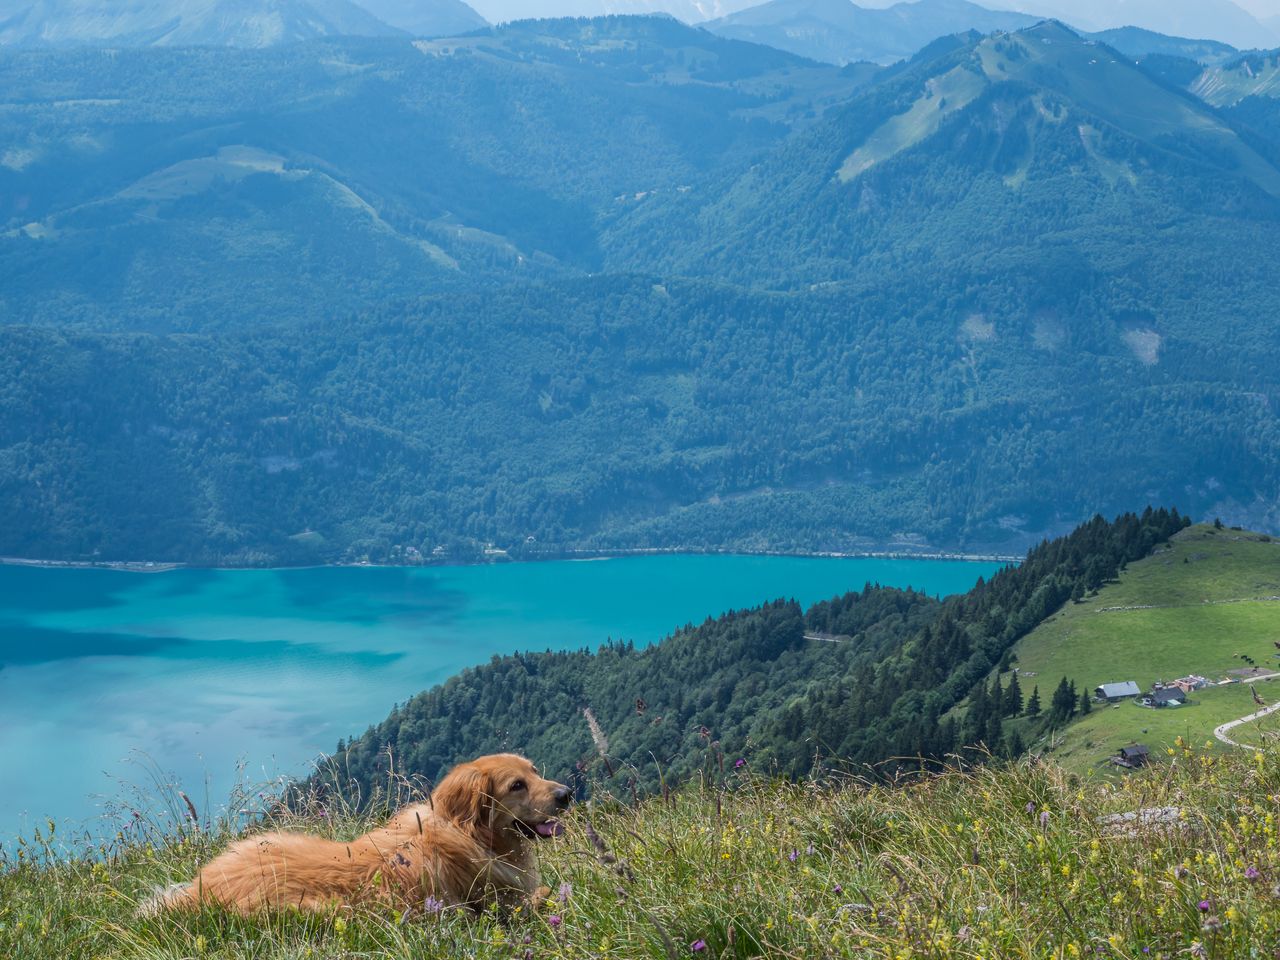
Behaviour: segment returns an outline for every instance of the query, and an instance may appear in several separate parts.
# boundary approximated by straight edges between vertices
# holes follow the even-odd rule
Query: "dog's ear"
[[[454,768],[440,783],[431,794],[431,802],[436,813],[448,820],[462,826],[488,826],[491,818],[493,800],[492,795],[494,787],[492,777],[473,764],[467,763]]]

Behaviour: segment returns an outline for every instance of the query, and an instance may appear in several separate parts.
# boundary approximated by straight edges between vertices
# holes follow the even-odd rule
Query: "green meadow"
[[[1125,569],[1117,580],[1081,602],[1069,603],[1020,642],[1014,650],[1024,694],[1038,685],[1044,701],[1064,675],[1082,691],[1106,682],[1136,681],[1145,691],[1155,681],[1197,674],[1215,681],[1239,677],[1250,668],[1246,655],[1264,672],[1280,672],[1280,598],[1280,543],[1264,535],[1198,524],[1176,535],[1168,546]],[[1054,756],[1075,771],[1088,770],[1124,744],[1139,740],[1154,749],[1164,749],[1178,737],[1197,744],[1213,738],[1213,727],[1257,710],[1248,686],[1254,686],[1268,704],[1280,697],[1280,680],[1235,684],[1196,691],[1187,706],[1156,711],[1139,707],[1129,700],[1113,706],[1098,706],[1054,739]],[[1232,738],[1244,742],[1257,739],[1280,720],[1270,717],[1232,732]]]
[[[372,906],[306,915],[291,910],[241,918],[216,909],[142,920],[136,905],[158,885],[184,880],[241,831],[228,823],[162,830],[143,824],[92,858],[66,858],[46,835],[0,863],[0,956],[25,960],[206,960],[353,960],[466,957],[484,960],[596,958],[966,958],[1269,958],[1280,945],[1280,849],[1275,796],[1280,793],[1280,750],[1219,755],[1181,747],[1168,762],[1118,781],[1074,776],[1057,764],[1032,758],[886,786],[852,779],[781,783],[742,767],[634,805],[602,796],[570,813],[565,836],[542,844],[542,871],[554,897],[540,908],[476,914],[455,909],[402,911]],[[251,828],[281,827],[348,839],[384,814],[358,815],[331,806],[308,815],[283,816]],[[1141,827],[1104,818],[1151,808],[1170,808],[1163,823]]]

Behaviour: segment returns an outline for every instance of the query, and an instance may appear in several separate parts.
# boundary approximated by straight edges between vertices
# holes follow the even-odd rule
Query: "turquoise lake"
[[[999,565],[952,561],[704,555],[664,555],[620,559],[426,568],[349,567],[270,570],[181,570],[148,574],[103,570],[0,566],[0,760],[5,786],[0,792],[0,844],[56,818],[60,834],[114,835],[142,791],[155,794],[154,780],[186,791],[201,808],[219,808],[238,779],[254,783],[306,773],[315,757],[385,716],[393,705],[467,667],[515,650],[594,648],[610,637],[652,643],[684,624],[784,596],[809,604],[875,582],[947,594],[966,590]]]

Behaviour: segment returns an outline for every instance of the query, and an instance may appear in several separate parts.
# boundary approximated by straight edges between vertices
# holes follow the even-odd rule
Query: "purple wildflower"
[[[690,946],[691,951],[694,953],[699,953],[703,952],[708,948],[704,939],[697,939]]]
[[[554,930],[558,929],[562,923],[562,918],[558,915],[550,915],[547,919],[549,926]]]
[[[745,766],[746,762],[745,758],[740,758],[735,761],[734,766],[735,769],[739,769]]]
[[[838,895],[843,893],[843,888],[838,882],[833,885],[833,892]]]
[[[1050,815],[1048,811],[1042,811],[1039,817],[1039,822],[1042,829],[1047,828],[1050,819]]]
[[[568,901],[572,895],[573,891],[573,888],[571,883],[567,881],[560,883],[558,899],[563,902]]]
[[[1031,801],[1028,801],[1025,807],[1026,813],[1031,814],[1035,812],[1035,803]]]
[[[1211,905],[1210,901],[1206,900],[1201,900],[1198,905],[1198,909],[1202,912],[1206,912],[1211,909]]]
[[[799,856],[799,852],[794,849],[788,854],[789,861],[793,863],[797,860]]]
[[[1245,878],[1249,880],[1255,880],[1260,878],[1261,874],[1257,868],[1253,866],[1250,866],[1245,869],[1244,874]]]
[[[437,899],[433,896],[428,895],[424,901],[422,907],[424,913],[429,914],[440,914],[443,910],[445,905],[443,901]]]

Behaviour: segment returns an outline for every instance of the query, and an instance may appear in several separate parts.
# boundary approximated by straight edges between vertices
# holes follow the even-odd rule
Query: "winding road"
[[[1246,723],[1254,721],[1280,710],[1280,700],[1278,702],[1241,718],[1220,725],[1214,729],[1214,736],[1220,741],[1231,746],[1240,747],[1245,746],[1231,739],[1226,735],[1227,731]],[[1242,680],[1241,682],[1247,684],[1269,679],[1276,677],[1280,677],[1280,673],[1272,673]]]

